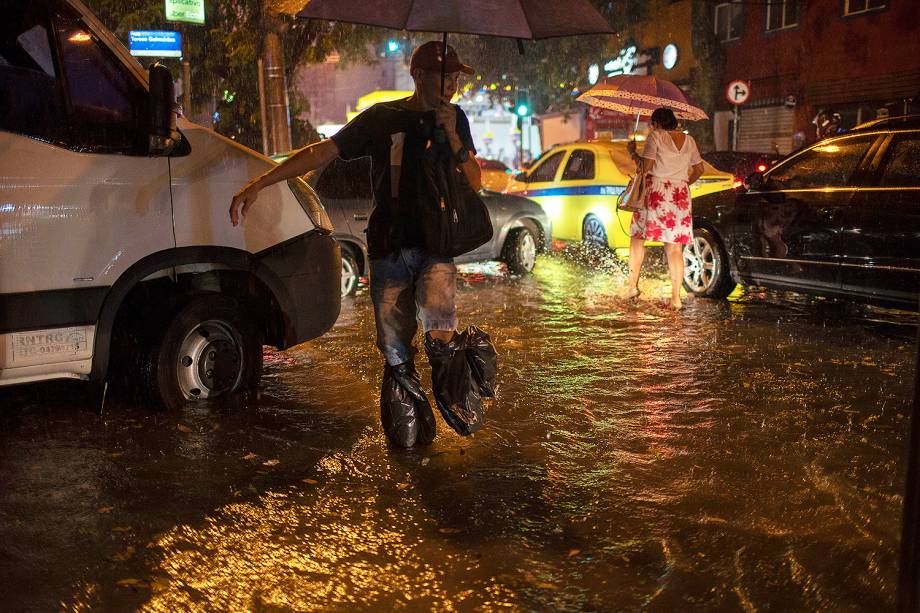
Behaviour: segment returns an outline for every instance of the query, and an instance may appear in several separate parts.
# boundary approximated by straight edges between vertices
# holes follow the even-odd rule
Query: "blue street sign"
[[[135,56],[154,57],[182,57],[181,35],[177,32],[171,31],[130,31],[130,53]]]

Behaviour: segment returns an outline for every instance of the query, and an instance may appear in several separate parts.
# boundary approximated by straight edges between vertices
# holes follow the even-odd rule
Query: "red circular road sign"
[[[735,105],[740,105],[745,103],[748,99],[750,95],[750,87],[749,83],[739,80],[734,80],[728,84],[725,94],[728,102]]]

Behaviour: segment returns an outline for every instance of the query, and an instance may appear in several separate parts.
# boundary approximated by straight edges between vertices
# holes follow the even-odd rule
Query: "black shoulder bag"
[[[448,143],[441,132],[440,138],[436,131],[435,137],[430,143],[423,156],[418,184],[419,191],[417,195],[426,249],[432,254],[443,257],[454,257],[471,251],[491,240],[493,236],[493,229],[488,210],[476,191],[472,189],[456,164]]]

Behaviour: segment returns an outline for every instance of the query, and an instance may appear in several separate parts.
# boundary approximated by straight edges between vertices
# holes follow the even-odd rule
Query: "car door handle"
[[[359,221],[364,221],[368,220],[369,216],[366,214],[354,214],[354,220]]]

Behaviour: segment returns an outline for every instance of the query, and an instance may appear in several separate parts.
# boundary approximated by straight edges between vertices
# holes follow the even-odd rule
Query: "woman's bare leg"
[[[630,242],[630,248],[628,264],[629,266],[629,275],[627,297],[634,297],[639,295],[638,282],[645,253],[645,242],[643,238],[631,237]]]
[[[678,309],[682,308],[680,293],[683,280],[684,267],[683,254],[683,245],[670,243],[666,243],[664,247],[667,259],[672,288],[672,294],[670,303],[673,308]]]

